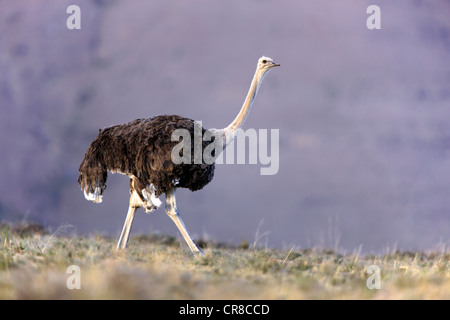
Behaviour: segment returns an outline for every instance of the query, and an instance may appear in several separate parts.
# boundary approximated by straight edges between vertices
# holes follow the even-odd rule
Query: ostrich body
[[[146,212],[150,212],[158,208],[161,204],[159,197],[165,192],[165,206],[166,212],[176,225],[193,253],[202,253],[186,229],[182,220],[176,203],[175,192],[176,188],[187,188],[193,191],[200,190],[213,179],[215,165],[203,162],[199,163],[185,163],[175,164],[171,159],[172,150],[180,142],[172,141],[172,133],[177,129],[187,130],[193,137],[195,129],[195,124],[193,120],[175,115],[161,115],[152,118],[135,120],[126,124],[112,126],[99,131],[98,135],[90,145],[79,168],[80,174],[78,180],[86,199],[98,203],[102,202],[103,192],[106,187],[107,171],[124,174],[130,177],[130,198],[127,216],[117,245],[117,249],[126,248],[132,224],[136,210],[142,207]],[[222,129],[212,129],[216,137],[223,139],[223,148],[233,141],[239,129],[243,124],[249,112],[265,74],[273,67],[279,66],[271,58],[261,57],[258,61],[258,65],[249,90],[243,105],[238,115],[230,125]],[[209,145],[211,141],[202,141],[202,150]],[[207,131],[202,127],[202,134]]]

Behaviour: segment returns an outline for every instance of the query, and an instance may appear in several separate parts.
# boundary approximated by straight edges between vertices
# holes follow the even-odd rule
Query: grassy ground
[[[56,237],[34,229],[29,232],[4,226],[0,230],[0,299],[450,299],[450,253],[432,253],[408,252],[377,256],[341,255],[329,250],[272,250],[207,247],[204,256],[194,258],[179,240],[167,237],[139,236],[132,237],[128,250],[119,252],[115,250],[115,240],[99,236],[85,237]],[[371,275],[365,272],[371,264],[380,267],[381,289],[367,289],[366,282]],[[76,273],[67,273],[67,268],[73,264],[79,267],[81,289],[67,289],[67,279],[72,280]]]

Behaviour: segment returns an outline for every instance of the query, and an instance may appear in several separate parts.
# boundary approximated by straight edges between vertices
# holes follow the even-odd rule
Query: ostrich
[[[175,190],[179,188],[187,188],[193,191],[200,190],[213,179],[215,165],[203,162],[199,163],[183,163],[177,164],[172,161],[171,154],[178,141],[172,141],[172,133],[177,129],[185,129],[193,136],[195,123],[190,119],[175,115],[161,115],[146,119],[138,119],[126,124],[116,125],[99,130],[99,133],[88,148],[79,169],[80,174],[78,180],[86,199],[98,203],[102,202],[103,192],[106,187],[107,171],[123,174],[130,177],[130,195],[129,206],[125,222],[116,249],[122,249],[126,248],[136,210],[142,207],[147,213],[157,209],[162,203],[159,197],[165,192],[165,206],[166,212],[176,225],[193,253],[203,253],[188,232],[182,220],[176,203]],[[223,143],[222,151],[227,145],[233,141],[244,122],[249,112],[264,77],[271,68],[279,66],[270,58],[262,56],[258,61],[256,71],[252,80],[250,88],[240,111],[231,124],[222,129],[212,129],[215,137],[219,137]],[[212,142],[202,141],[202,150]],[[202,134],[206,131],[203,127]]]

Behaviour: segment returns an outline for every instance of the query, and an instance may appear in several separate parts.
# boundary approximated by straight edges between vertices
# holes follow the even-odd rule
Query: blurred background
[[[266,77],[244,128],[280,129],[280,161],[278,174],[271,176],[260,176],[260,165],[217,165],[214,180],[201,191],[178,190],[177,199],[185,223],[195,237],[238,244],[243,241],[273,248],[304,248],[320,246],[343,250],[382,253],[393,248],[404,250],[444,248],[450,243],[450,1],[363,1],[359,0],[333,1],[158,1],[70,0],[46,1],[2,0],[0,6],[0,222],[37,221],[52,230],[69,223],[79,235],[98,233],[118,237],[129,205],[129,179],[121,175],[110,175],[103,203],[99,205],[86,201],[77,183],[78,168],[86,150],[101,128],[159,114],[177,114],[202,121],[205,128],[222,128],[232,121],[241,107],[260,56],[267,55],[282,65]],[[161,208],[149,216],[140,209],[132,233],[161,233],[180,237],[174,224]],[[73,3],[81,7],[81,30],[68,30],[66,8]],[[381,7],[381,30],[368,30],[366,9],[371,3]]]

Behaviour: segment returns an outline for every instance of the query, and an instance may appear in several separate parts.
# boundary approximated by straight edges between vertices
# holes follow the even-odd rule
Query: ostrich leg
[[[127,247],[127,243],[129,238],[131,228],[135,213],[136,209],[136,208],[130,206],[128,210],[127,216],[124,225],[117,245],[117,249],[124,249]]]
[[[137,202],[139,198],[134,191],[131,193],[129,207],[127,215],[117,246],[117,249],[124,249],[126,248],[130,233],[136,210],[140,207],[137,203]]]
[[[180,216],[179,211],[176,204],[175,189],[171,187],[166,193],[166,205],[165,203],[166,212],[168,215],[174,222],[184,238],[193,253],[196,254],[196,253],[203,254],[203,253],[194,241],[188,232]]]

